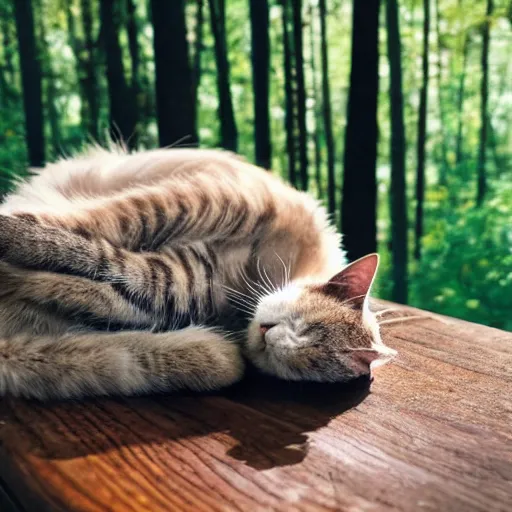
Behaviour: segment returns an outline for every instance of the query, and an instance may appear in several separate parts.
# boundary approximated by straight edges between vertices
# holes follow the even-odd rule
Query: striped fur
[[[64,397],[118,393],[131,394],[155,390],[210,389],[229,384],[241,377],[243,366],[239,347],[208,327],[234,316],[233,302],[255,305],[256,297],[270,296],[291,281],[301,286],[304,295],[314,284],[325,283],[343,264],[340,239],[328,221],[324,210],[310,197],[287,186],[272,175],[229,154],[216,151],[173,149],[128,154],[118,151],[95,150],[90,153],[49,165],[7,198],[0,208],[0,281],[0,392],[39,398]]]

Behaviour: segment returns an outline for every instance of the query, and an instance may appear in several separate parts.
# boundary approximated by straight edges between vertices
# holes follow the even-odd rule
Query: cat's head
[[[303,380],[331,382],[340,382],[370,374],[370,368],[388,361],[396,355],[396,351],[382,344],[376,319],[368,308],[368,296],[377,270],[379,259],[377,254],[371,254],[360,259],[345,268],[326,283],[301,285],[291,284],[272,294],[263,297],[259,302],[249,326],[246,353],[250,360],[264,372],[289,380]]]

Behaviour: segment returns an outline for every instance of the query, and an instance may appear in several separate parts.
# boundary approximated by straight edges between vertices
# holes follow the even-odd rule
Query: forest
[[[512,67],[512,0],[0,0],[0,198],[35,167],[73,153],[91,142],[123,142],[128,148],[181,147],[219,147],[234,151],[317,197],[326,207],[342,233],[350,260],[378,250],[382,263],[375,292],[380,297],[512,331]]]

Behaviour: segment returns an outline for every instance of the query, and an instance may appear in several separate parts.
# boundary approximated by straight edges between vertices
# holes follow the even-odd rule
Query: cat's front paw
[[[240,346],[237,344],[226,340],[220,336],[221,338],[210,344],[210,348],[211,365],[209,371],[208,379],[211,383],[213,388],[219,388],[228,386],[240,380],[245,372],[245,365]]]
[[[228,340],[218,331],[195,327],[190,327],[185,330],[187,337],[193,340],[185,346],[192,350],[193,358],[189,363],[197,378],[190,386],[196,390],[207,391],[226,387],[240,380],[245,372],[245,365],[240,346],[236,343]]]

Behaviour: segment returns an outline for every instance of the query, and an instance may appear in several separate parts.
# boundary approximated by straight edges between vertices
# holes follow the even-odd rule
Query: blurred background
[[[382,297],[512,331],[512,13],[512,0],[0,0],[0,197],[29,169],[73,153],[91,141],[123,140],[131,149],[164,146],[223,147],[237,152],[321,199],[343,233],[351,260],[377,249],[383,260],[376,291]]]

